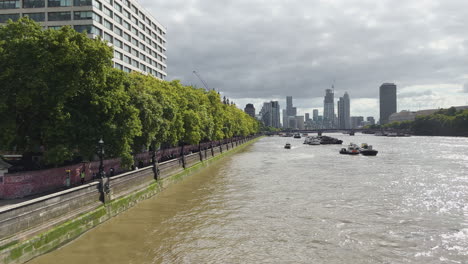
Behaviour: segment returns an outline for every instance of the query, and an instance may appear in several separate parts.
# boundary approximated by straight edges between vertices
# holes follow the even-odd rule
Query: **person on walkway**
[[[110,175],[111,177],[115,175],[115,171],[114,168],[110,168]]]
[[[85,180],[85,172],[83,169],[80,174],[81,182],[81,184],[84,184]]]

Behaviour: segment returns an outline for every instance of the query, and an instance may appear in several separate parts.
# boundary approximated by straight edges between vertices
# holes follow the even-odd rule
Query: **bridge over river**
[[[75,263],[264,263],[462,263],[467,262],[468,242],[468,163],[467,154],[468,138],[427,137],[392,138],[358,134],[354,137],[336,134],[346,144],[351,141],[358,143],[367,142],[379,150],[379,156],[373,157],[338,155],[339,146],[331,145],[310,146],[302,144],[301,139],[266,137],[236,155],[231,156],[169,188],[165,191],[101,225],[65,247],[32,260],[30,264]],[[282,147],[289,141],[293,147],[289,151]]]

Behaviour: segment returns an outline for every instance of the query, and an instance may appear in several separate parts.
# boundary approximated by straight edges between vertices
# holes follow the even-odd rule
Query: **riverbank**
[[[113,177],[103,184],[108,184],[105,194],[100,192],[100,183],[94,182],[82,186],[15,205],[5,207],[0,210],[0,259],[2,264],[23,263],[37,256],[53,250],[60,246],[73,240],[85,232],[130,208],[139,202],[155,195],[168,186],[190,175],[227,155],[231,155],[253,143],[260,138],[250,138],[228,143],[221,146],[185,156],[181,159],[167,161],[159,165],[160,173],[159,179],[155,180],[152,166]]]

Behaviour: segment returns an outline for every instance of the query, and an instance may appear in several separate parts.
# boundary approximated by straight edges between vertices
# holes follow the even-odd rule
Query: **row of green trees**
[[[89,39],[85,34],[79,33],[67,26],[59,30],[44,30],[35,22],[26,18],[16,21],[0,27],[0,132],[0,149],[7,150],[14,149],[25,152],[43,152],[46,164],[60,164],[77,156],[90,159],[95,155],[97,142],[101,137],[105,142],[106,156],[122,157],[123,163],[129,166],[133,161],[132,154],[152,145],[174,146],[184,144],[197,144],[203,141],[219,140],[236,136],[246,136],[257,132],[259,128],[258,122],[233,105],[223,104],[218,93],[183,85],[178,81],[169,82],[136,73],[125,73],[112,67],[113,49],[100,39]]]
[[[422,116],[417,116],[414,121],[395,122],[379,126],[368,127],[374,129],[392,129],[410,131],[416,135],[446,136],[468,136],[468,110],[458,110],[453,107],[446,109],[442,109],[430,115]]]

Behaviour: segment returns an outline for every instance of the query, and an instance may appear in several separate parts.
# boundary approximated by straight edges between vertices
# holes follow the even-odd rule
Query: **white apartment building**
[[[45,28],[57,29],[67,25],[80,32],[86,31],[90,38],[101,37],[114,47],[114,67],[127,72],[136,71],[152,75],[160,79],[165,79],[167,75],[166,70],[166,29],[134,0],[0,0],[0,24],[5,23],[9,19],[16,20],[23,16],[27,16],[39,23]]]

